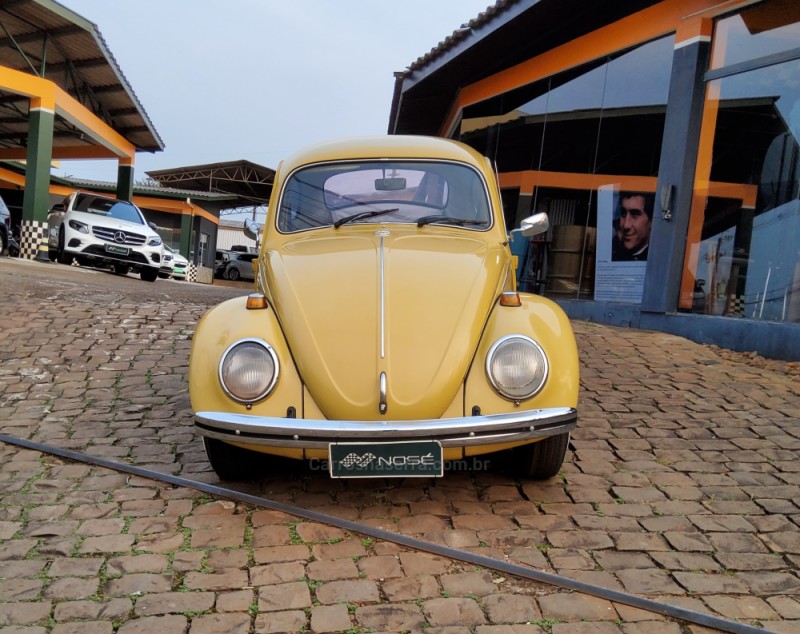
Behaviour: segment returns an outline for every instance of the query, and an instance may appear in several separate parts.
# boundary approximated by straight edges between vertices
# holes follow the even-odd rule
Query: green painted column
[[[118,168],[117,184],[116,197],[121,200],[131,201],[133,193],[134,173],[134,169],[133,165],[127,165],[120,162]]]
[[[29,115],[29,126],[26,161],[25,186],[23,201],[21,236],[21,258],[48,260],[47,249],[46,223],[49,206],[50,167],[52,158],[52,147],[55,113],[32,100]]]
[[[185,257],[189,258],[191,236],[192,232],[192,215],[188,214],[184,214],[181,216],[180,237],[180,253]]]

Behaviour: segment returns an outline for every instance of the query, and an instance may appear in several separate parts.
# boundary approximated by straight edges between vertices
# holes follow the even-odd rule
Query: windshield
[[[323,227],[362,223],[417,223],[425,219],[420,225],[445,224],[483,231],[491,226],[491,217],[487,191],[479,172],[465,165],[445,162],[371,161],[318,165],[299,170],[291,175],[284,186],[277,218],[278,229],[283,232],[294,232]]]
[[[136,206],[129,202],[123,201],[97,196],[85,194],[79,194],[75,202],[74,210],[110,217],[137,224],[144,224],[144,220]]]

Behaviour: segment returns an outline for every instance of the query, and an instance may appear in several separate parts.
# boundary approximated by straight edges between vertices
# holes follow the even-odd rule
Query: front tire
[[[203,441],[208,460],[216,474],[223,480],[246,480],[253,479],[256,475],[256,467],[253,452],[241,448],[216,439],[203,437]]]
[[[549,437],[537,442],[512,449],[512,457],[515,474],[519,476],[539,480],[547,479],[557,475],[561,468],[569,445],[570,432]]]
[[[65,238],[63,228],[59,234],[58,245],[57,258],[56,258],[59,264],[64,264],[68,265],[72,263],[73,257],[65,251]]]
[[[140,276],[143,281],[155,282],[158,277],[158,271],[149,267],[145,267],[147,268],[142,268],[140,272]]]
[[[238,270],[234,267],[232,267],[228,269],[227,274],[227,278],[231,281],[236,281],[240,278],[240,274]]]
[[[130,267],[127,265],[115,263],[113,266],[114,272],[115,274],[123,276],[127,275],[129,273]]]

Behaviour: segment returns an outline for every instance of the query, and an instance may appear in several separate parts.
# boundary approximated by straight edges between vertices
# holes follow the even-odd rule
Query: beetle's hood
[[[492,246],[479,233],[475,238],[464,231],[441,229],[429,232],[357,230],[348,229],[311,235],[268,253],[268,281],[271,297],[297,366],[308,391],[327,419],[364,420],[440,417],[456,396],[474,355],[485,320],[504,281],[508,266],[500,245]],[[386,374],[387,412],[379,414],[380,374]]]

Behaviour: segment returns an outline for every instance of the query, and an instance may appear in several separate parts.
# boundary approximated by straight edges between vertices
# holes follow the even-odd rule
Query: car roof
[[[452,160],[474,165],[483,168],[487,167],[488,160],[469,146],[453,140],[436,137],[405,135],[385,135],[347,138],[323,142],[300,151],[286,159],[281,166],[286,170],[291,171],[300,165],[328,161],[372,159],[379,158]]]

